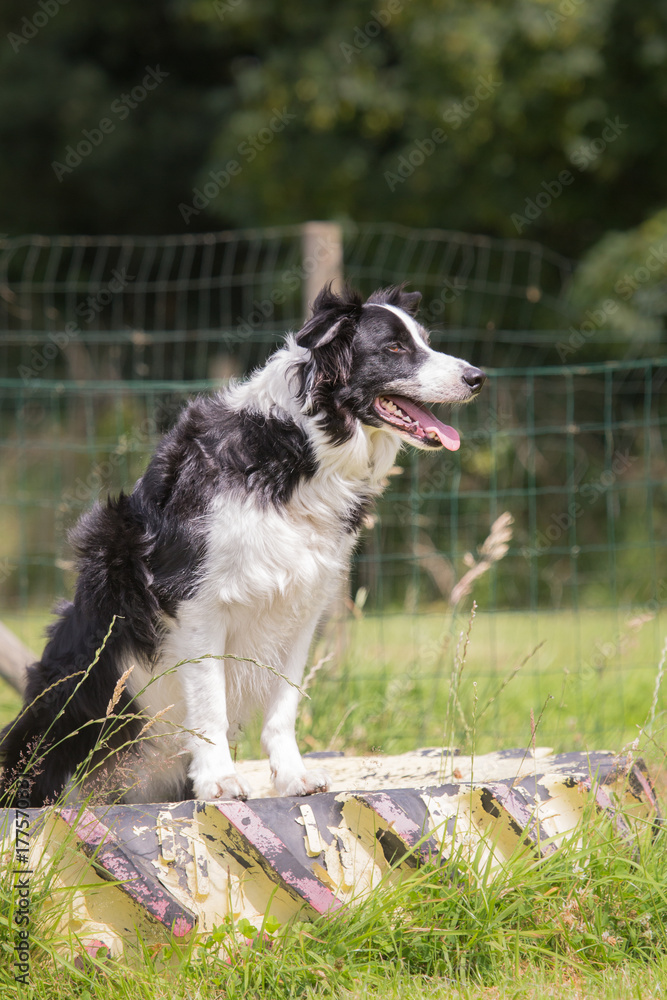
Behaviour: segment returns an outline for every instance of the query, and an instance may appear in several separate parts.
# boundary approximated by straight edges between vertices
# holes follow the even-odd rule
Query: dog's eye
[[[393,343],[386,346],[388,350],[394,353],[404,353],[407,349],[405,345],[398,343]]]

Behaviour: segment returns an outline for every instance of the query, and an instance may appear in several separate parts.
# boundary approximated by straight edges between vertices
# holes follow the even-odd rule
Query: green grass
[[[229,927],[222,926],[212,941],[194,941],[180,951],[176,945],[151,956],[138,951],[133,962],[101,962],[78,969],[58,956],[56,936],[39,922],[39,900],[49,898],[49,873],[43,873],[34,893],[36,907],[30,996],[53,1000],[60,997],[213,1000],[232,998],[350,997],[477,998],[481,1000],[598,997],[605,1000],[663,996],[667,987],[667,831],[636,823],[631,842],[620,840],[608,818],[590,811],[580,838],[540,861],[528,852],[517,854],[494,878],[462,854],[448,869],[422,868],[403,884],[381,890],[332,919],[277,928],[267,937],[246,928],[253,945],[240,945]],[[641,751],[648,757],[665,811],[664,690],[654,692],[665,620],[638,622],[610,612],[476,615],[465,654],[462,646],[470,621],[434,609],[430,615],[370,617],[329,628],[314,655],[333,649],[337,655],[321,667],[303,706],[298,728],[303,749],[327,747],[392,752],[449,739],[475,753],[531,742],[531,713],[537,722],[536,743],[564,750],[583,747],[620,749],[637,736],[652,707],[655,721],[641,732]],[[19,996],[11,971],[13,898],[7,873],[0,890],[0,996]],[[36,614],[29,619],[4,621],[37,651],[47,616]],[[18,699],[6,689],[0,690],[0,721],[6,721],[18,706]],[[256,752],[256,731],[251,726],[240,752]],[[507,683],[517,667],[543,639],[543,645]]]
[[[537,718],[544,709],[536,740],[557,749],[618,749],[635,738],[652,696],[663,637],[667,632],[667,615],[637,624],[637,615],[616,614],[610,611],[573,613],[479,613],[474,620],[459,687],[461,710],[455,714],[452,738],[463,749],[469,748],[474,724],[476,753],[528,744],[531,738],[530,712]],[[461,632],[469,628],[466,616],[453,620],[445,611],[415,616],[400,614],[348,622],[344,656],[323,668],[310,691],[312,702],[303,705],[301,738],[316,749],[328,746],[337,728],[335,748],[366,751],[375,746],[388,753],[442,743],[450,695],[450,677]],[[530,658],[497,697],[500,687],[526,657]],[[666,706],[664,692],[658,710]]]
[[[662,644],[667,633],[667,612],[650,619],[641,612],[588,611],[584,612],[486,613],[479,609],[474,620],[459,687],[460,708],[450,720],[451,738],[463,751],[470,748],[474,723],[476,753],[529,744],[531,737],[531,713],[540,720],[536,740],[557,750],[620,749],[635,738],[651,701]],[[393,614],[348,619],[344,624],[331,624],[312,655],[315,662],[331,650],[335,656],[320,669],[301,708],[299,735],[303,750],[338,749],[363,753],[375,748],[389,754],[443,742],[448,711],[451,673],[461,632],[468,629],[469,617],[437,609],[421,615]],[[26,616],[5,615],[3,620],[34,651],[41,652],[48,613],[38,611]],[[19,708],[18,695],[0,681],[0,724],[9,720]],[[238,747],[244,757],[259,754],[258,724],[250,725]],[[527,656],[528,660],[498,696],[500,688]],[[664,688],[657,707],[659,714],[667,707]]]
[[[481,865],[481,851],[470,861],[463,850],[445,870],[427,866],[396,887],[382,887],[358,906],[348,907],[335,917],[281,927],[275,921],[268,934],[244,925],[245,940],[233,934],[231,925],[220,927],[212,938],[167,947],[150,956],[140,951],[132,962],[102,960],[79,969],[53,956],[54,938],[38,926],[32,952],[31,979],[34,997],[161,998],[274,998],[330,996],[355,997],[595,997],[659,997],[667,981],[667,883],[664,868],[667,832],[639,824],[631,841],[623,841],[613,832],[612,821],[590,812],[584,820],[581,848],[575,838],[554,854],[541,860],[523,849],[493,879]],[[11,960],[13,900],[4,882],[0,924],[0,985],[3,997],[19,995],[12,980]]]

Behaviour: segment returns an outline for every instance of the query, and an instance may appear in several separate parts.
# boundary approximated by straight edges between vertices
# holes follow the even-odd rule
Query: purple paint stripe
[[[235,800],[215,802],[216,807],[232,825],[266,862],[282,881],[300,896],[318,913],[323,914],[340,909],[342,905],[329,889],[316,879],[294,856],[274,831],[264,825],[260,818],[245,802]]]
[[[387,792],[370,792],[357,795],[358,800],[368,805],[408,847],[414,847],[425,835],[424,829],[411,818],[392,798]]]
[[[268,860],[276,859],[287,850],[284,844],[276,834],[269,828],[265,826],[260,818],[245,802],[238,800],[216,802],[217,808],[234,826]]]
[[[108,837],[114,839],[107,827],[99,821],[95,815],[88,809],[78,810],[71,808],[61,808],[59,812],[60,817],[73,829],[80,840],[90,846],[98,846]]]
[[[75,833],[82,844],[85,853],[91,857],[99,874],[106,873],[118,884],[118,888],[178,937],[186,936],[196,926],[196,917],[186,909],[166,891],[157,878],[139,869],[124,846],[118,843],[111,830],[102,823],[88,810],[65,808],[59,811],[59,815]]]
[[[436,839],[425,827],[425,820],[420,824],[413,819],[400,804],[395,801],[390,793],[381,791],[379,792],[355,793],[354,797],[374,811],[379,818],[386,824],[388,832],[392,833],[409,849],[414,849],[416,855],[423,861],[430,861],[441,857],[442,850]]]
[[[645,794],[649,802],[657,812],[658,809],[658,802],[653,788],[648,778],[639,766],[635,765],[632,770],[632,774],[639,783]]]
[[[488,790],[498,804],[516,824],[524,834],[528,835],[536,847],[539,843],[541,854],[552,854],[556,849],[556,845],[544,842],[549,840],[548,834],[543,829],[537,818],[535,807],[531,807],[512,789],[502,783],[490,782],[485,784],[481,787]]]
[[[579,782],[579,786],[592,793],[596,804],[601,811],[609,813],[612,817],[615,829],[624,838],[630,834],[630,828],[623,818],[618,812],[609,793],[605,790],[604,785],[588,776],[587,778],[582,778]]]

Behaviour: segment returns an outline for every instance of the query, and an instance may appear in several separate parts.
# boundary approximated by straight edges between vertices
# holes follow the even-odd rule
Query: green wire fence
[[[531,733],[527,703],[536,719],[546,703],[539,736],[554,746],[617,744],[632,737],[653,692],[665,623],[667,553],[665,356],[600,329],[569,365],[560,364],[557,347],[579,320],[570,298],[573,264],[533,243],[381,225],[301,227],[168,237],[31,237],[0,242],[0,616],[35,648],[53,601],[71,593],[74,578],[66,531],[97,498],[132,485],[185,400],[261,363],[287,329],[297,329],[321,279],[342,273],[363,291],[405,280],[424,294],[422,316],[432,329],[435,346],[486,367],[491,378],[478,402],[447,417],[462,430],[461,452],[433,455],[405,451],[357,552],[349,585],[312,655],[321,665],[301,721],[302,737],[315,749],[330,744],[332,704],[339,706],[334,745],[399,749],[442,739],[444,717],[456,679],[457,738],[494,746],[527,742]],[[474,599],[478,609],[465,659],[461,640]],[[516,679],[504,685],[526,657]]]

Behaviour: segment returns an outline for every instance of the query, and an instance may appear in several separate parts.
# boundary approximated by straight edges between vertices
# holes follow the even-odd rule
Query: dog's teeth
[[[405,418],[403,411],[391,400],[387,400],[384,404],[385,409],[391,413],[400,417]]]

